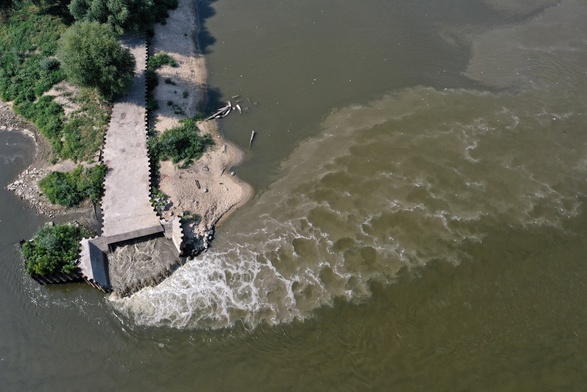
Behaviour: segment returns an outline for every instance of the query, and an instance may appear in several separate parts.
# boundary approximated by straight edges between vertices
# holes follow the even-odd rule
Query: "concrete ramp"
[[[125,97],[115,101],[108,130],[106,134],[103,155],[103,162],[108,168],[104,185],[105,189],[102,201],[103,221],[103,236],[109,237],[127,234],[125,239],[136,238],[129,234],[135,232],[139,234],[142,230],[160,225],[159,219],[150,202],[150,169],[147,145],[146,83],[145,76],[147,57],[147,48],[144,38],[131,38],[123,41],[123,45],[130,49],[136,61],[136,72],[131,90]]]

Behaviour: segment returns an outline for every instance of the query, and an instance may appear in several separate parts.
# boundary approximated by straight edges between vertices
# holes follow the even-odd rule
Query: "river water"
[[[202,0],[199,4],[202,26],[201,43],[209,64],[211,101],[223,101],[238,93],[250,112],[222,120],[223,134],[246,149],[252,129],[258,136],[237,174],[254,185],[258,195],[220,228],[212,250],[187,264],[156,288],[144,289],[128,299],[112,300],[82,284],[43,288],[24,277],[15,244],[30,235],[42,221],[5,190],[1,191],[2,255],[0,337],[0,383],[9,390],[105,389],[136,390],[454,391],[583,390],[587,382],[587,299],[585,251],[587,247],[587,118],[587,3],[578,0],[544,1],[502,0],[333,1]],[[0,178],[5,185],[31,158],[32,143],[15,133],[0,133]]]

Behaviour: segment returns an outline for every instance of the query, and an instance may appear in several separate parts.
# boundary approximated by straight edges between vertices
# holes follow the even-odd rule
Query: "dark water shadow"
[[[208,85],[206,94],[205,99],[202,106],[206,116],[212,115],[212,114],[222,107],[226,106],[226,102],[222,101],[221,98],[223,96],[219,88],[212,88]]]
[[[199,29],[196,39],[196,43],[200,53],[204,55],[210,53],[210,48],[217,40],[212,36],[207,28],[206,23],[207,19],[215,15],[216,11],[212,8],[212,4],[218,0],[194,0],[196,5]]]

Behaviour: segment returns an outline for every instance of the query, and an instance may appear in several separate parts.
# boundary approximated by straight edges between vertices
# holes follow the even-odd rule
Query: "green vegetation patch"
[[[94,167],[84,169],[81,165],[71,172],[66,173],[60,172],[52,172],[38,183],[43,193],[47,196],[51,203],[62,205],[68,207],[74,207],[89,199],[94,203],[98,202],[102,196],[103,188],[103,183],[107,168],[103,165],[99,165]]]
[[[168,65],[174,67],[178,67],[177,62],[169,54],[165,53],[158,53],[148,59],[148,68],[151,70],[156,70],[160,68],[165,65]]]
[[[145,29],[155,22],[164,21],[168,14],[168,9],[173,9],[177,8],[178,0],[111,0],[107,1],[101,0],[72,0],[69,6],[70,13],[77,21],[90,21],[97,22],[109,25],[117,34],[122,34],[126,32],[137,32]]]
[[[0,95],[4,101],[13,101],[17,107],[24,102],[33,102],[54,84],[64,79],[65,75],[54,56],[57,49],[57,42],[60,35],[66,28],[59,17],[45,14],[36,6],[23,2],[21,8],[12,12],[0,26]]]
[[[61,142],[60,151],[60,156],[65,159],[71,159],[76,162],[90,160],[100,148],[109,122],[111,108],[109,103],[99,94],[97,89],[85,88],[80,91],[79,95],[73,98],[74,102],[79,105],[79,109],[73,112],[65,122],[62,132],[63,136],[59,141]]]
[[[151,202],[154,208],[160,213],[165,208],[168,203],[169,199],[169,197],[159,189],[156,187],[152,187],[151,192]]]
[[[18,112],[25,117],[33,121],[41,132],[50,141],[54,155],[64,159],[71,159],[76,162],[91,159],[100,147],[107,128],[110,114],[110,105],[95,89],[87,88],[81,90],[79,94],[71,100],[79,105],[79,109],[70,114],[69,118],[65,118],[62,106],[55,102],[53,96],[43,96],[35,102],[24,102],[18,106]]]
[[[169,55],[165,53],[160,53],[148,58],[146,74],[147,98],[147,111],[150,113],[158,109],[159,105],[154,96],[154,90],[159,83],[158,76],[156,70],[165,65],[169,65],[174,67],[178,66],[177,62]],[[166,78],[165,83],[170,84],[175,84],[170,78]]]
[[[32,240],[23,244],[22,249],[26,265],[26,270],[29,275],[47,275],[58,272],[69,273],[75,269],[79,251],[79,243],[82,238],[90,238],[95,234],[84,226],[65,225],[58,225],[54,226],[46,226],[39,229]]]
[[[111,100],[115,97],[127,92],[131,85],[135,67],[135,60],[129,50],[121,46],[111,29],[106,25],[95,22],[77,22],[67,29],[60,39],[57,56],[60,60],[68,81],[76,85],[84,87],[96,87],[105,99]]]
[[[66,29],[60,18],[44,13],[44,9],[34,6],[31,2],[24,1],[6,17],[4,24],[0,22],[0,97],[5,101],[13,101],[15,111],[33,122],[50,143],[55,157],[79,161],[91,158],[100,147],[107,126],[110,109],[108,103],[96,94],[96,89],[83,89],[74,100],[81,108],[66,119],[61,105],[54,101],[53,97],[42,95],[55,84],[65,79],[65,73],[59,60],[55,57],[60,36]]]
[[[148,66],[145,75],[146,75],[147,103],[146,107],[149,114],[151,115],[153,111],[157,110],[159,107],[158,101],[154,98],[154,90],[158,84],[158,76],[155,70],[151,69]]]
[[[54,101],[52,96],[43,96],[35,102],[25,101],[15,106],[16,112],[20,114],[24,117],[34,122],[37,127],[41,132],[51,143],[53,151],[56,155],[60,155],[61,145],[61,139],[64,116],[64,112],[62,107]]]
[[[192,161],[200,158],[207,148],[214,145],[212,137],[207,134],[203,136],[199,135],[197,126],[195,120],[187,119],[182,121],[181,126],[164,132],[159,137],[152,137],[149,141],[150,152],[155,161],[159,161],[172,160],[173,163],[178,164],[181,162],[180,167],[184,168],[188,166]]]
[[[181,217],[184,221],[191,221],[195,223],[196,225],[200,223],[202,219],[201,215],[194,213],[188,210],[184,211]]]
[[[21,6],[8,15],[4,23],[0,23],[0,97],[5,101],[13,101],[15,111],[35,123],[41,132],[50,140],[53,147],[59,149],[59,140],[63,123],[63,109],[49,97],[42,97],[43,93],[50,89],[52,85],[61,81],[65,78],[65,74],[61,68],[59,61],[54,58],[59,37],[66,27],[58,17],[42,13],[42,10],[28,2],[23,2]]]

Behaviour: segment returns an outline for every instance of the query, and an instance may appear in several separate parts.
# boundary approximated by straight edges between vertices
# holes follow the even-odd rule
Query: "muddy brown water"
[[[41,287],[24,277],[15,244],[28,237],[42,221],[5,190],[1,190],[2,270],[0,277],[0,383],[7,390],[117,389],[122,390],[285,391],[519,391],[584,390],[587,380],[586,200],[587,144],[586,122],[587,6],[584,1],[362,1],[303,0],[286,2],[224,0],[199,4],[205,33],[201,37],[209,65],[212,98],[221,102],[238,93],[251,109],[246,115],[231,114],[221,125],[226,136],[246,149],[251,129],[259,134],[238,174],[257,188],[256,198],[220,228],[212,250],[187,264],[158,287],[146,289],[125,300],[111,300],[83,285]],[[0,178],[5,185],[31,158],[31,142],[17,134],[2,132],[0,136]]]

